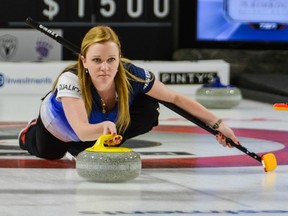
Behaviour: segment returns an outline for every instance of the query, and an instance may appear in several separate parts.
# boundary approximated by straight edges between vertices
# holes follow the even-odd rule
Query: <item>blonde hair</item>
[[[120,56],[121,56],[121,45],[118,37],[114,31],[110,27],[106,26],[97,26],[90,29],[86,34],[82,41],[81,48],[81,52],[78,57],[78,61],[75,63],[65,68],[62,73],[66,71],[73,70],[77,69],[79,79],[80,87],[85,105],[86,110],[88,115],[90,115],[92,108],[93,103],[91,89],[92,82],[91,77],[86,75],[86,70],[83,65],[81,58],[81,56],[85,56],[89,47],[94,44],[109,41],[116,43],[118,47]],[[129,125],[131,120],[129,110],[129,91],[132,89],[128,79],[133,79],[139,81],[139,78],[135,77],[124,68],[123,63],[130,61],[124,58],[120,58],[120,63],[118,67],[118,71],[114,79],[117,93],[118,93],[118,110],[119,110],[116,123],[118,133],[122,133],[126,130]],[[53,89],[55,89],[57,84],[58,78],[53,85]]]

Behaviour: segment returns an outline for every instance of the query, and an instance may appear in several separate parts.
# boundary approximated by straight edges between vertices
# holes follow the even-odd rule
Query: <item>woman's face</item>
[[[111,41],[100,43],[95,43],[88,48],[85,58],[84,56],[81,57],[84,67],[88,69],[90,75],[93,83],[97,90],[101,91],[109,88],[112,84],[116,75],[118,68],[120,60],[120,56],[119,51],[117,44]]]

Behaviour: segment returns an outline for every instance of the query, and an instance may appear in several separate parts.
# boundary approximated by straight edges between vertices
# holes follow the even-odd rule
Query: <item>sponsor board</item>
[[[220,60],[206,60],[204,61],[191,62],[183,61],[179,61],[175,62],[171,61],[133,61],[134,64],[154,73],[157,79],[161,80],[163,83],[176,91],[186,95],[194,95],[197,89],[203,85],[212,82],[215,76],[219,76],[223,84],[229,84],[229,65],[227,62]],[[28,63],[26,62],[10,63],[5,62],[0,64],[0,95],[21,95],[25,94],[32,95],[45,95],[51,88],[56,78],[65,67],[72,63],[72,61],[56,61],[54,62],[40,62]]]
[[[60,62],[46,62],[30,63],[24,62],[10,63],[4,62],[0,64],[0,95],[44,95],[51,90],[53,84],[60,72],[70,63],[66,62]]]
[[[8,62],[31,61],[33,62],[38,61],[58,61],[62,60],[62,46],[57,42],[41,33],[36,31],[32,29],[0,29],[0,61]],[[58,30],[54,30],[58,35],[62,35],[62,30]]]
[[[230,64],[222,60],[202,60],[200,61],[137,61],[133,61],[137,65],[153,72],[157,78],[170,88],[188,96],[194,97],[196,90],[204,84],[212,83],[214,79],[218,75],[222,83],[226,85],[230,83]]]

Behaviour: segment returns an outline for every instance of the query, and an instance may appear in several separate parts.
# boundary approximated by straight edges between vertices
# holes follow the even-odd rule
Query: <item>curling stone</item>
[[[90,148],[85,149],[83,152],[79,153],[76,159],[76,169],[78,174],[82,177],[90,181],[99,182],[123,182],[131,180],[139,176],[141,172],[141,160],[140,156],[129,148],[108,146],[103,145],[109,140],[113,139],[113,135],[104,135],[99,137],[95,144]]]
[[[242,95],[240,89],[232,85],[223,85],[221,82],[219,77],[216,77],[212,83],[204,85],[196,90],[196,94],[195,99],[201,104],[207,108],[223,109],[227,109],[232,108],[236,106],[240,103],[242,99]]]

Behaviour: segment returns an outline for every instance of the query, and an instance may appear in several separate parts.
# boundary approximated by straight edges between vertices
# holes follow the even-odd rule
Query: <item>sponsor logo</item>
[[[6,34],[7,35],[0,36],[0,53],[1,57],[5,60],[9,60],[12,57],[16,50],[17,46],[17,38],[14,36]]]
[[[80,91],[81,90],[77,87],[72,85],[63,84],[59,84],[58,90],[61,91],[62,90],[66,90],[73,91],[79,93]]]
[[[49,55],[50,50],[53,48],[53,45],[46,40],[42,38],[40,38],[40,39],[36,41],[36,45],[35,49],[38,54],[39,54],[38,59],[40,61],[48,57]]]
[[[4,84],[4,76],[1,72],[0,74],[0,86],[1,88]]]
[[[278,215],[287,215],[288,211],[284,209],[278,209],[272,210],[274,209],[262,210],[248,209],[232,210],[234,209],[228,210],[215,209],[209,210],[203,210],[199,209],[191,210],[160,210],[154,209],[156,210],[149,210],[121,211],[80,211],[80,213],[88,215],[120,215],[137,215],[146,216],[155,215],[162,216],[166,215],[177,216],[186,215],[184,216],[191,215],[212,215],[210,216],[217,215],[251,215],[260,215],[267,214],[273,215],[271,214]]]
[[[43,33],[47,32],[46,33],[51,35],[51,36],[55,38],[59,37],[59,35],[46,27],[40,24],[39,27],[42,32],[43,30]]]
[[[177,85],[196,84],[207,84],[213,82],[213,81],[217,75],[217,72],[160,72],[160,81],[164,83],[164,84],[173,85]]]
[[[151,73],[149,71],[145,70],[145,84],[143,89],[146,89],[148,85],[151,80]]]
[[[38,78],[32,78],[28,77],[20,78],[13,78],[5,76],[3,75],[5,74],[0,73],[0,87],[2,87],[5,85],[50,85],[54,82],[53,81],[52,79],[48,77]]]

